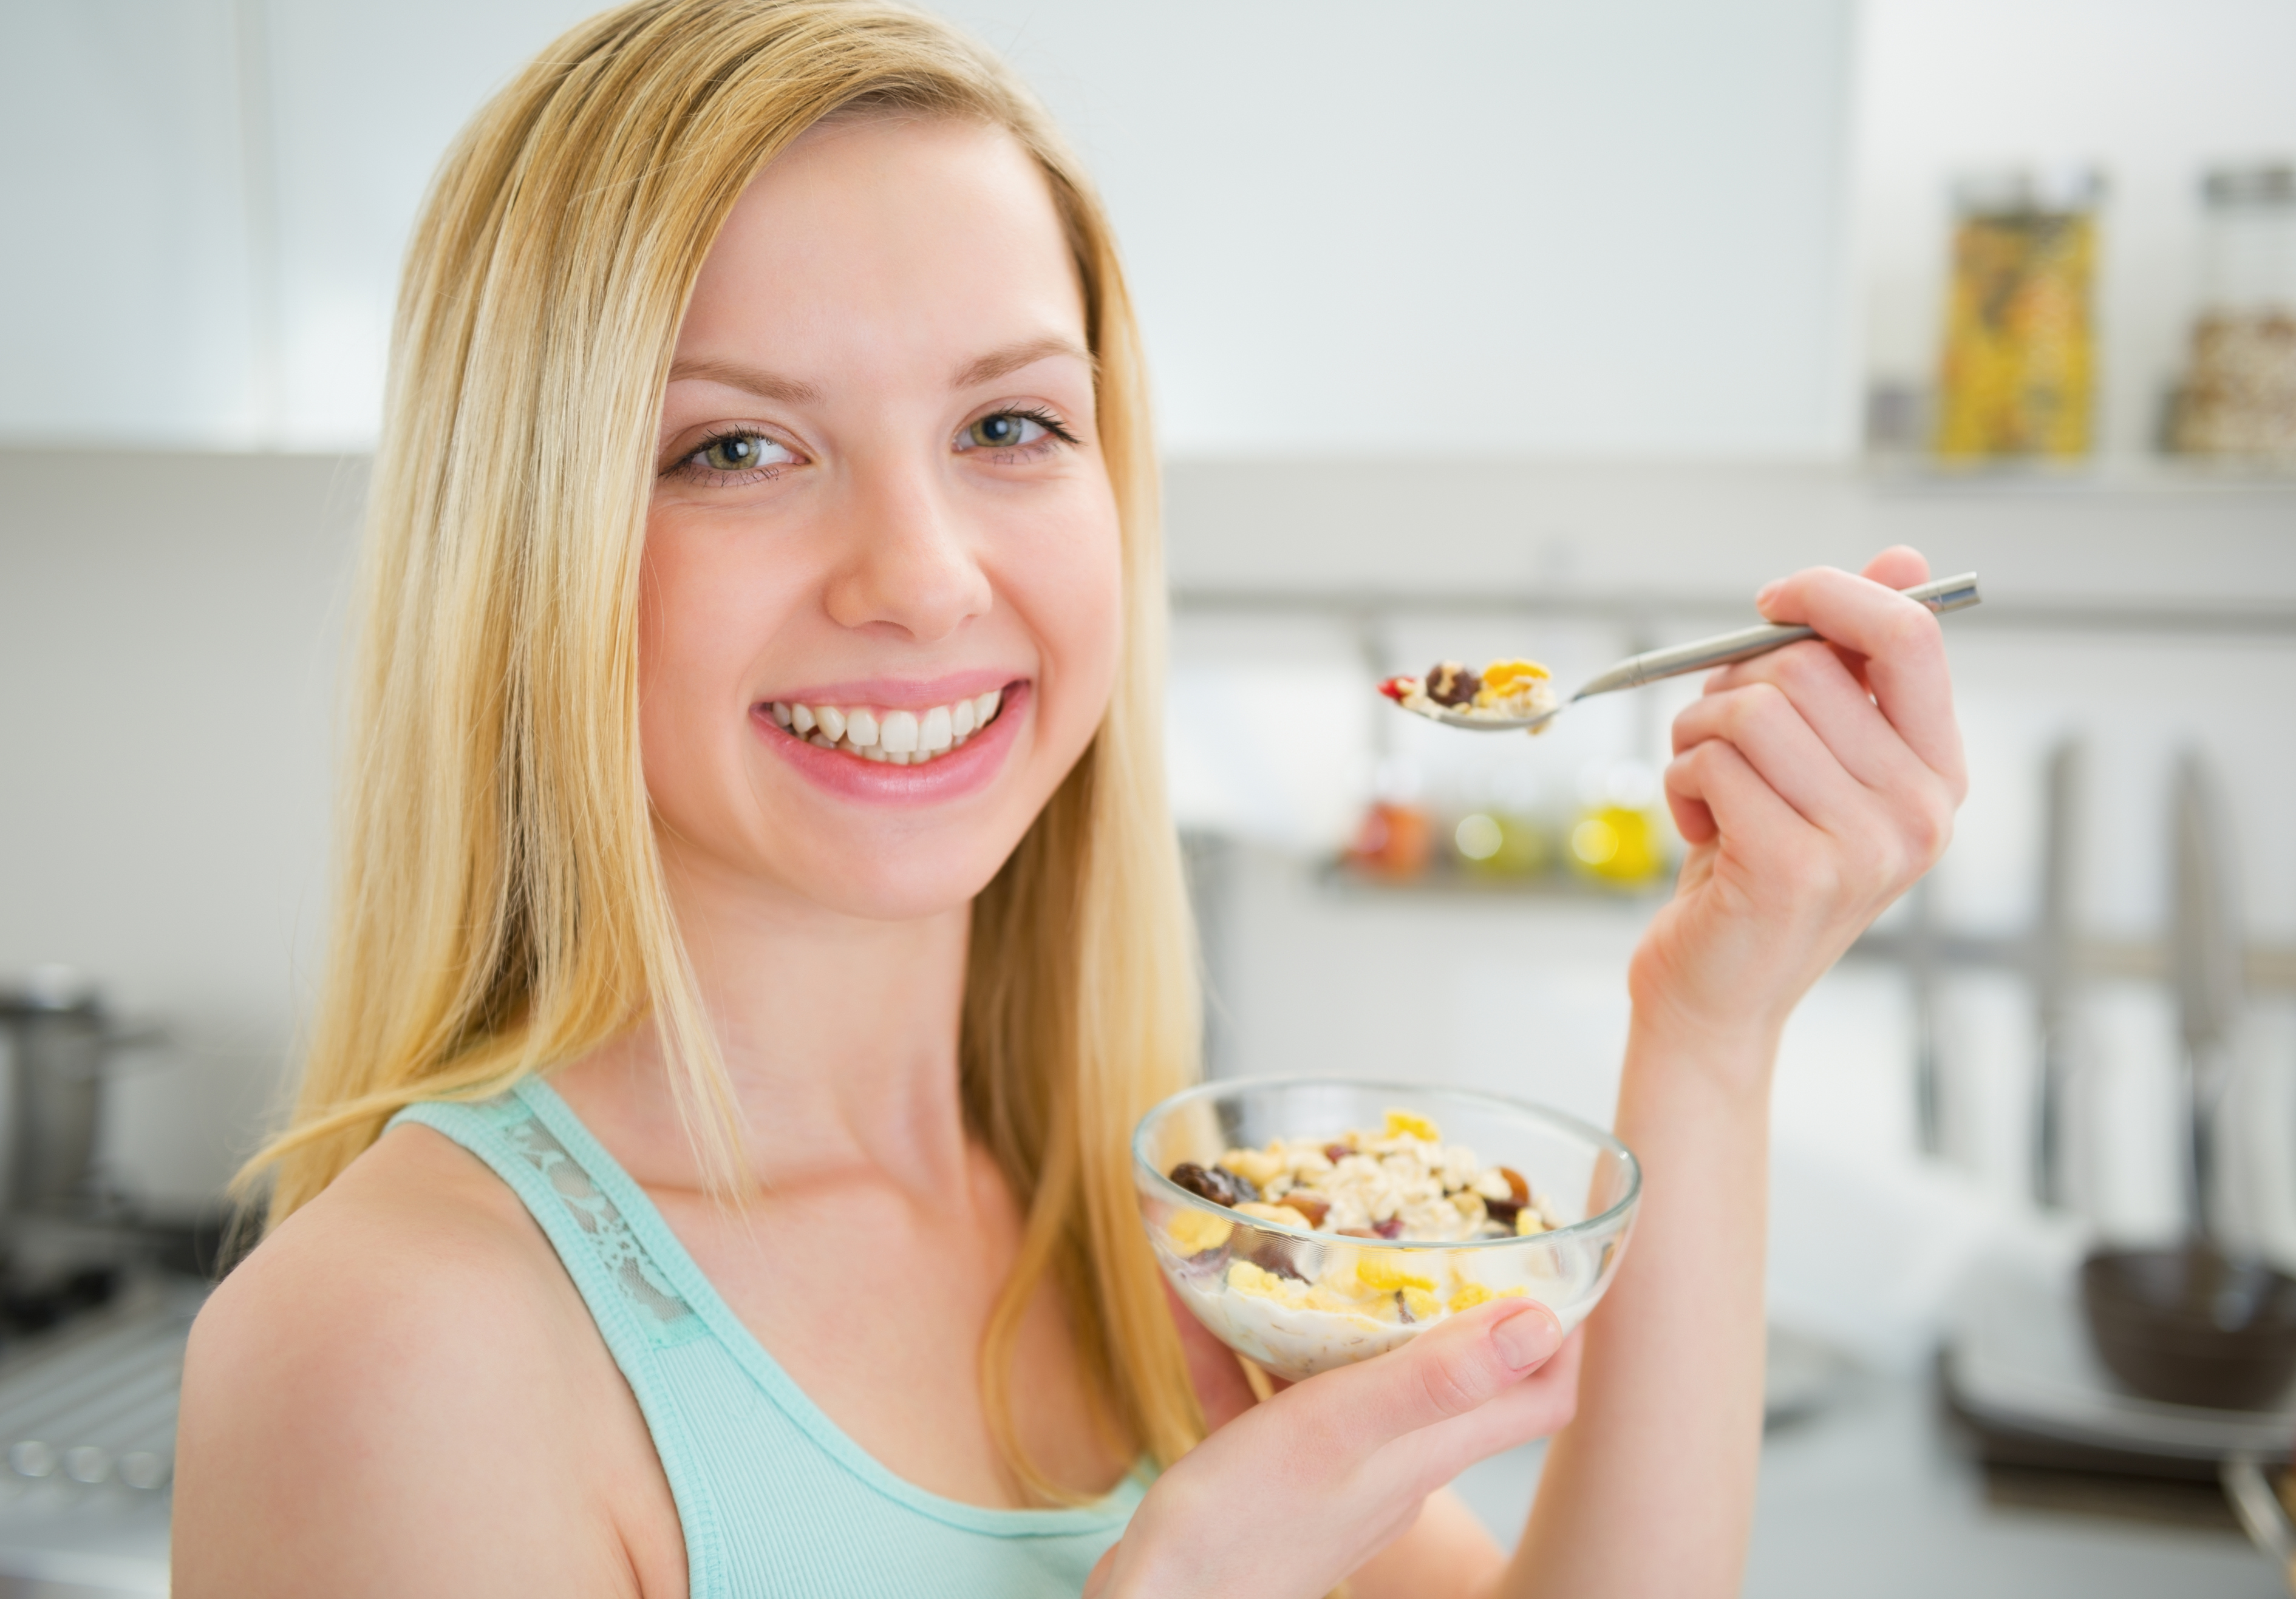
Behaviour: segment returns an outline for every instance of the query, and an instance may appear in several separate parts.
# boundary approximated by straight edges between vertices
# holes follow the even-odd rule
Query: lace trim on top
[[[609,1277],[634,1310],[652,1342],[662,1345],[680,1343],[708,1331],[701,1318],[671,1284],[615,1204],[529,1106],[513,1090],[478,1103],[475,1107],[498,1119],[497,1128],[517,1154],[547,1181],[574,1222],[589,1239]]]

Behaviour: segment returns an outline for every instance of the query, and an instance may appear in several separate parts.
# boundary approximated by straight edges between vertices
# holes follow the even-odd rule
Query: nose
[[[928,470],[887,463],[873,463],[876,469],[857,471],[851,484],[849,552],[832,575],[825,599],[830,616],[838,624],[853,629],[890,629],[918,643],[939,642],[991,608],[992,586],[934,476]]]

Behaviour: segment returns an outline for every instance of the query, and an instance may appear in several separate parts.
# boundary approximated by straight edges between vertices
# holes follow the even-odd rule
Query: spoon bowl
[[[1395,698],[1399,707],[1447,726],[1477,731],[1518,731],[1536,733],[1576,702],[1594,696],[1641,686],[1649,682],[1748,660],[1817,634],[1808,625],[1764,624],[1635,656],[1597,675],[1561,703],[1529,717],[1469,714],[1420,696],[1416,703]],[[1980,601],[1977,575],[1970,573],[1912,587],[1902,592],[1939,615],[1976,606]]]

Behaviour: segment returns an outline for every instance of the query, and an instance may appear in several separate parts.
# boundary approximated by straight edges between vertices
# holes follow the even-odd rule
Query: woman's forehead
[[[890,115],[840,118],[810,130],[758,175],[737,203],[705,261],[679,344],[681,358],[699,354],[695,343],[772,344],[785,362],[806,350],[849,360],[860,347],[906,346],[917,355],[939,344],[1001,346],[1033,338],[1062,337],[1083,344],[1083,300],[1065,230],[1043,168],[1011,133],[984,122]]]

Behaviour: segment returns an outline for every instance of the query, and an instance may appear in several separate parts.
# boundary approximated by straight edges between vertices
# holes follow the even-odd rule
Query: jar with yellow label
[[[2102,180],[2090,171],[2048,174],[2013,173],[1965,180],[1956,188],[1956,221],[1933,447],[1946,460],[2078,459],[2088,455],[2094,440],[2096,350],[2094,287]]]
[[[1653,885],[1669,870],[1671,836],[1660,810],[1657,775],[1642,762],[1624,761],[1582,774],[1581,789],[1585,805],[1563,835],[1564,853],[1573,869],[1583,876],[1614,887],[1635,889]]]

